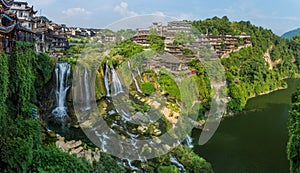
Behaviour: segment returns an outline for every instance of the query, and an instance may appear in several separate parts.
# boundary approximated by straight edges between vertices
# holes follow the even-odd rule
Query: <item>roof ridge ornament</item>
[[[4,10],[5,11],[10,9],[14,2],[14,0],[0,0],[0,2]]]

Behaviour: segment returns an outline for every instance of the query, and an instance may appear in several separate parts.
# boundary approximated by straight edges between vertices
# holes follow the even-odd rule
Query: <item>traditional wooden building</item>
[[[151,29],[138,29],[137,28],[136,33],[133,38],[135,43],[138,44],[145,46],[149,46],[147,39],[148,34],[150,30]]]
[[[7,54],[11,54],[12,51],[14,46],[17,41],[26,42],[34,42],[35,34],[32,30],[29,29],[24,27],[18,22],[18,18],[16,13],[12,13],[8,10],[13,6],[14,2],[11,0],[0,0],[1,11],[0,9],[1,14],[0,19],[1,19],[0,30],[0,52],[4,52],[3,51]]]
[[[22,27],[26,28],[27,29],[32,30],[37,26],[35,25],[36,21],[34,19],[34,15],[38,12],[33,10],[33,6],[31,7],[29,7],[27,2],[24,2],[14,1],[9,11],[12,13],[16,14],[18,21],[18,23],[20,23]]]

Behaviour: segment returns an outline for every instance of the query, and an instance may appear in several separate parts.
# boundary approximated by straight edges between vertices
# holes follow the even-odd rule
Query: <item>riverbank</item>
[[[289,173],[289,163],[286,154],[286,145],[288,138],[287,121],[288,123],[288,111],[290,110],[291,96],[299,85],[300,83],[300,79],[287,79],[288,88],[275,91],[252,99],[248,101],[244,111],[236,114],[228,119],[222,121],[216,132],[209,142],[202,146],[194,145],[194,151],[198,154],[200,154],[210,162],[216,173],[222,173],[241,172],[245,173],[260,172],[276,172]],[[194,128],[192,135],[193,141],[198,141],[201,131]]]
[[[253,95],[248,97],[247,100],[248,102],[249,99],[264,95],[266,95],[276,91],[283,90],[288,88],[288,86],[283,86],[285,87],[279,87],[275,89],[263,92],[257,95]]]

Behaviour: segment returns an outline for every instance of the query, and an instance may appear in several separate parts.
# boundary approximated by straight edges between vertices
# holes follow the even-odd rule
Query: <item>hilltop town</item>
[[[50,20],[45,16],[38,16],[34,6],[32,6],[26,2],[10,1],[10,3],[4,3],[1,0],[1,25],[0,30],[2,41],[0,44],[0,50],[9,55],[12,51],[13,46],[16,41],[27,42],[35,42],[35,49],[37,53],[44,52],[54,56],[62,56],[61,52],[66,49],[71,45],[76,45],[84,43],[90,39],[97,40],[98,43],[115,42],[118,40],[124,40],[124,38],[118,38],[117,33],[103,29],[72,27],[67,26],[64,24],[58,24]],[[132,38],[135,43],[146,47],[150,45],[147,39],[148,34],[149,35],[154,33],[150,31],[155,31],[164,41],[164,48],[166,52],[176,56],[182,56],[187,48],[191,47],[191,45],[176,44],[175,42],[177,33],[191,34],[192,25],[186,21],[171,21],[165,26],[161,23],[156,22],[147,28],[136,28],[136,30],[129,30],[130,33],[133,33]],[[245,33],[238,35],[213,35],[209,33],[204,34],[199,34],[196,39],[190,40],[192,45],[204,44],[211,45],[212,49],[216,51],[218,58],[227,57],[230,53],[252,45],[250,36]]]

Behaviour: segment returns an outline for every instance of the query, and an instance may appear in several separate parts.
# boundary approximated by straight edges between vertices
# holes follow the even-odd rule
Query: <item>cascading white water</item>
[[[191,136],[187,135],[186,136],[186,143],[189,148],[193,148],[194,147],[192,143],[192,139]]]
[[[107,93],[106,96],[109,97],[110,97],[109,82],[108,74],[109,70],[108,62],[106,62],[105,70],[104,81],[106,92]]]
[[[138,75],[139,75],[141,83],[142,82],[144,82],[141,75],[139,68],[137,68]]]
[[[111,93],[114,97],[115,96],[121,93],[125,93],[124,92],[122,85],[118,76],[114,68],[112,66],[111,70],[112,76],[111,92]]]
[[[67,83],[70,73],[70,65],[67,63],[57,63],[55,68],[56,84],[56,89],[55,93],[56,97],[56,102],[57,106],[52,112],[53,115],[58,118],[64,118],[67,114],[67,109],[65,105],[66,97],[67,92],[70,86],[68,85],[68,81]]]
[[[131,71],[131,66],[129,60],[128,62],[128,66],[131,72],[132,77],[134,81],[136,88],[138,92],[142,93],[142,92],[139,86],[134,74],[132,70]]]
[[[177,157],[172,156],[170,159],[171,163],[175,164],[180,170],[180,171],[185,172],[186,172],[186,170],[184,166],[175,158]]]
[[[85,95],[85,110],[89,110],[91,109],[90,102],[90,94],[89,81],[89,77],[88,73],[87,68],[85,68],[84,75],[84,87],[85,93],[84,91]]]

